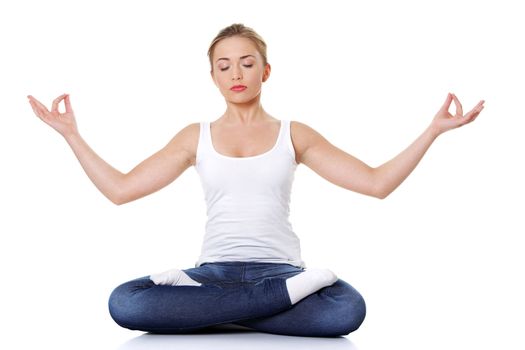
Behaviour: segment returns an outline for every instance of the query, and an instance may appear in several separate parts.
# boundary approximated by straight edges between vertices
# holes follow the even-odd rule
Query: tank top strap
[[[295,162],[295,152],[292,141],[291,134],[291,120],[282,120],[283,125],[282,132],[283,134],[281,138],[281,147],[287,151],[292,157]]]
[[[202,121],[200,124],[200,138],[199,143],[201,143],[204,145],[209,146],[209,139],[210,139],[208,134],[209,132],[209,122],[205,121]]]
[[[208,123],[210,122],[205,121],[201,121],[200,124],[200,128],[199,137],[196,154],[196,163],[197,165],[200,161],[202,159],[206,156],[211,153],[210,145],[210,141],[209,143],[210,138],[208,134],[209,132],[209,128]]]

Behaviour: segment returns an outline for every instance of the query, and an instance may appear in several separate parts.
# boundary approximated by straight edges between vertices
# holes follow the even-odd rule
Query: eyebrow
[[[239,58],[243,59],[249,57],[250,57],[250,56],[255,58],[255,56],[250,54],[242,56]],[[231,59],[227,58],[223,58],[225,57],[221,58],[220,58],[215,61],[218,62],[220,60],[228,60],[228,61]]]

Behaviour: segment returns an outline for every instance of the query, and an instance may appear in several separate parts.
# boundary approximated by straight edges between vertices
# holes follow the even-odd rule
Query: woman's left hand
[[[485,101],[482,100],[470,111],[467,114],[463,115],[462,105],[454,94],[449,93],[445,102],[432,121],[431,126],[438,135],[447,131],[464,125],[474,121],[484,107],[483,105]],[[456,106],[456,112],[454,116],[448,111],[452,101],[453,99]]]

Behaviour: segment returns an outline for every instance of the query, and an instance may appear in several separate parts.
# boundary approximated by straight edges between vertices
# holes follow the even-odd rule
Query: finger
[[[66,94],[65,98],[64,102],[65,101],[66,112],[72,112],[72,109],[69,97],[69,94]]]
[[[41,118],[40,113],[37,109],[33,102],[31,101],[29,101],[31,107],[37,117]]]
[[[48,109],[43,108],[38,105],[33,101],[30,101],[31,106],[34,112],[38,118],[47,123],[48,119],[48,114],[50,113],[46,110]]]
[[[45,105],[44,107],[44,104],[35,98],[33,96],[29,95],[29,101],[31,101],[36,105],[47,109]]]
[[[54,100],[52,104],[52,108],[51,111],[54,112],[56,111],[58,114],[58,105],[60,101],[64,98],[66,94],[62,94],[64,95],[61,95]]]
[[[30,103],[37,116],[41,118],[45,118],[46,114],[47,113],[48,113],[47,109],[44,106],[33,100],[34,101],[30,101]]]
[[[483,105],[485,101],[484,100],[480,100],[476,106],[463,117],[461,118],[465,120],[465,123],[468,123],[474,120],[479,114],[483,109],[484,107]]]
[[[33,96],[29,95],[28,96],[29,102],[36,116],[43,120],[45,119],[45,116],[47,112],[48,114],[47,108],[35,98]]]
[[[460,117],[464,115],[463,114],[462,106],[459,100],[457,99],[456,95],[453,94],[452,97],[453,97],[456,108],[456,117]]]
[[[485,101],[484,100],[480,100],[473,108],[473,110],[475,109],[479,109],[484,107],[484,105],[483,105]]]
[[[39,107],[41,109],[47,112],[50,112],[46,109],[48,108],[39,101],[30,95],[30,100],[35,103],[35,105]]]
[[[484,106],[481,105],[479,104],[475,107],[465,115],[464,119],[468,120],[466,121],[468,122],[472,121],[477,117],[484,107]]]
[[[452,94],[450,93],[448,93],[447,97],[444,103],[441,108],[441,111],[448,111],[449,108],[452,101]]]
[[[481,101],[475,108],[474,106],[474,114],[473,112],[471,119],[470,117],[470,122],[473,122],[479,115],[485,106],[484,107]]]

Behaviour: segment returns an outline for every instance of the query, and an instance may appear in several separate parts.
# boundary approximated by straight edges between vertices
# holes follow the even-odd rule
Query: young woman
[[[186,333],[222,323],[234,323],[269,333],[304,336],[344,336],[357,329],[364,320],[366,311],[365,302],[359,292],[328,269],[307,268],[301,257],[299,241],[289,221],[290,192],[295,169],[301,162],[327,180],[343,188],[382,199],[386,197],[403,182],[416,166],[432,143],[440,134],[473,121],[483,109],[483,99],[464,116],[461,104],[455,95],[448,94],[444,103],[423,133],[406,149],[393,159],[375,169],[328,142],[323,136],[304,123],[277,119],[264,110],[260,102],[262,83],[269,79],[271,68],[266,56],[266,44],[254,30],[241,24],[232,24],[219,32],[208,49],[212,79],[225,99],[227,108],[223,115],[213,122],[192,123],[181,129],[167,145],[125,174],[115,169],[96,154],[79,134],[69,96],[65,93],[54,100],[50,111],[32,96],[27,96],[35,114],[64,137],[93,183],[113,203],[120,205],[148,195],[168,185],[191,166],[195,166],[204,190],[208,217],[201,255],[193,268],[172,270],[135,279],[118,286],[109,297],[109,311],[114,320],[123,327],[157,333]],[[448,110],[453,100],[457,109],[454,117]],[[66,113],[59,113],[58,106],[64,99]]]

